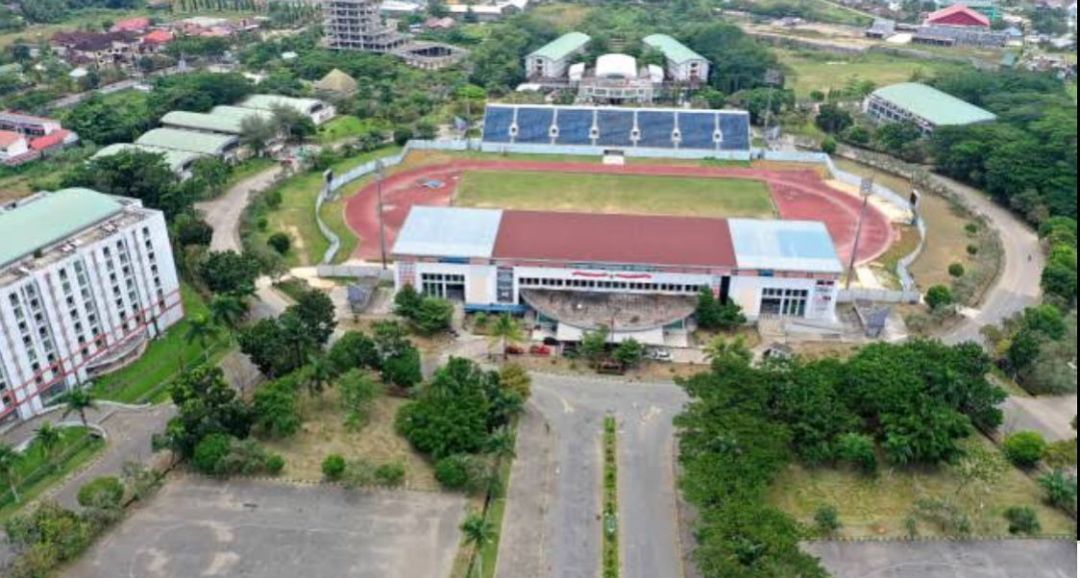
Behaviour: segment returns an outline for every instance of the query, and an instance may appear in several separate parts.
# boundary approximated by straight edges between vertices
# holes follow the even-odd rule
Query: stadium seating
[[[518,129],[517,135],[514,142],[536,144],[547,144],[551,142],[550,132],[553,116],[553,108],[534,108],[522,107],[518,109],[516,122]]]
[[[692,110],[680,109],[519,105],[490,105],[486,108],[483,130],[483,141],[491,143],[577,145],[628,148],[638,147],[660,149],[676,148],[681,149],[727,151],[749,151],[749,116],[743,111]]]

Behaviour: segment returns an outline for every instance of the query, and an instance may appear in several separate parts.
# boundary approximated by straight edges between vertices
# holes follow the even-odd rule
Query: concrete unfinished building
[[[379,10],[380,4],[378,0],[323,0],[324,33],[327,46],[334,49],[357,50],[384,53],[391,52],[406,44],[408,38],[389,26],[382,20]]]

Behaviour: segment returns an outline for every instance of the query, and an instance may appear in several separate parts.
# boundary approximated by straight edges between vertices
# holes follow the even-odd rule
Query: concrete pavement
[[[274,165],[239,182],[219,197],[213,200],[197,203],[195,207],[213,228],[213,235],[210,246],[211,251],[242,251],[239,229],[240,218],[250,199],[251,194],[264,190],[273,185],[284,171],[280,165]]]
[[[628,382],[616,379],[533,374],[533,394],[519,428],[517,455],[512,472],[496,577],[591,578],[599,574],[601,561],[601,507],[602,467],[601,440],[604,415],[615,415],[618,425],[618,467],[620,550],[623,576],[646,578],[681,576],[681,553],[678,546],[673,455],[674,441],[672,420],[687,399],[682,390],[673,384]]]
[[[820,558],[826,569],[837,578],[1071,578],[1076,576],[1076,552],[1073,542],[1068,540],[1049,540],[1016,539],[1010,540],[964,541],[939,540],[920,542],[816,542],[804,545],[803,549]]]

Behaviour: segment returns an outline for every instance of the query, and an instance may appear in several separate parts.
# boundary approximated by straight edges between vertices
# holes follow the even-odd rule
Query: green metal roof
[[[200,130],[237,135],[241,134],[241,119],[229,116],[183,111],[172,111],[162,117],[161,124],[167,126]]]
[[[653,34],[642,39],[643,43],[662,52],[666,58],[680,64],[693,60],[705,60],[702,56],[668,35],[662,34]]]
[[[932,123],[936,126],[961,125],[991,121],[997,118],[994,114],[929,86],[918,83],[901,83],[877,89],[873,94],[903,109]]]
[[[243,120],[249,117],[259,117],[268,120],[273,120],[273,113],[266,110],[226,105],[220,105],[213,108],[209,114],[216,116],[234,119],[238,122],[243,122]]]
[[[137,139],[135,144],[192,152],[209,155],[220,155],[224,149],[236,141],[236,136],[205,133],[169,128],[158,128],[145,133]]]
[[[5,266],[36,251],[57,243],[122,211],[124,207],[117,198],[90,189],[72,188],[44,194],[39,197],[24,202],[15,208],[0,212],[0,229],[5,239],[0,245],[0,266]]]
[[[116,143],[103,148],[96,153],[92,158],[97,158],[111,156],[124,151],[133,150],[159,154],[163,155],[165,162],[173,172],[179,173],[187,164],[203,157],[204,155],[188,151],[175,150],[143,145],[127,143]]]
[[[588,35],[578,32],[570,32],[559,37],[533,52],[528,56],[535,56],[544,57],[553,60],[561,60],[588,43],[591,39]]]

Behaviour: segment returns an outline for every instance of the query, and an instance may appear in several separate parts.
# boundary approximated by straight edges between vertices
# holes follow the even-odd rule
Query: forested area
[[[768,361],[760,367],[751,366],[748,353],[735,347],[713,358],[711,370],[682,382],[692,401],[676,422],[680,429],[681,489],[701,514],[695,558],[703,575],[736,578],[767,575],[815,577],[827,575],[815,559],[801,552],[798,543],[809,535],[806,529],[766,500],[767,489],[784,467],[793,460],[815,467],[852,468],[871,478],[877,474],[882,459],[892,468],[931,468],[954,461],[961,455],[960,441],[975,433],[975,428],[994,428],[1003,421],[998,405],[1006,393],[986,380],[991,360],[976,344],[948,347],[938,342],[915,340],[901,345],[876,344],[865,347],[847,361],[837,359]]]

